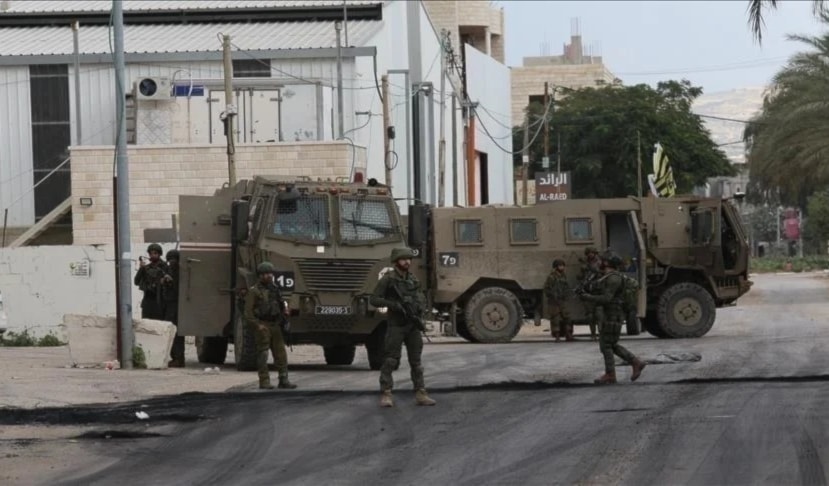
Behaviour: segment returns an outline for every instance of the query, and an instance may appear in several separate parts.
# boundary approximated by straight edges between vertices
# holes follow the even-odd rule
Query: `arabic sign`
[[[536,203],[560,201],[570,199],[571,183],[570,172],[536,172],[535,177],[535,197]]]

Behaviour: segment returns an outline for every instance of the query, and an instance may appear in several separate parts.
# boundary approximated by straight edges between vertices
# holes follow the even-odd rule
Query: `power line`
[[[754,121],[750,120],[744,120],[725,117],[716,116],[712,115],[696,114],[694,115],[704,118],[714,119],[718,120],[727,121],[738,123],[749,124],[760,124],[761,122]]]
[[[642,76],[655,75],[678,74],[726,71],[753,68],[773,64],[778,64],[782,61],[786,61],[787,57],[780,57],[776,58],[770,58],[736,62],[718,65],[690,68],[677,68],[661,70],[644,71],[636,72],[621,72],[616,74],[620,76]]]
[[[507,150],[498,143],[496,138],[489,131],[475,108],[473,103],[472,108],[474,115],[478,120],[487,137],[495,144],[495,146],[507,154],[514,155],[522,154],[526,150],[530,148],[542,131],[543,125],[540,123],[536,132],[526,146],[519,150],[515,151]],[[541,117],[542,120],[547,117],[550,109],[553,104],[552,100],[546,106],[545,111]]]

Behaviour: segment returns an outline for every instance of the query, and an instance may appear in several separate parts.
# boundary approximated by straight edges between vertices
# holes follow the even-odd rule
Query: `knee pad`
[[[399,359],[393,358],[394,357],[389,357],[385,359],[384,367],[394,370],[398,369],[399,363]]]

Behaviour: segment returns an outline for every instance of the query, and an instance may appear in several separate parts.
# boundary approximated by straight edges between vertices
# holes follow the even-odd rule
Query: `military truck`
[[[197,337],[197,349],[200,362],[224,363],[229,341],[233,343],[237,370],[251,370],[256,368],[254,339],[242,316],[245,291],[257,281],[256,266],[263,261],[271,261],[277,269],[275,279],[291,309],[291,343],[296,344],[317,344],[323,346],[326,364],[347,365],[353,362],[357,345],[365,344],[371,369],[379,369],[383,360],[384,315],[369,305],[369,297],[381,272],[389,267],[388,256],[393,248],[406,245],[399,211],[388,188],[371,179],[367,181],[313,181],[309,178],[287,179],[259,177],[219,189],[213,196],[179,196],[181,279],[179,301],[179,334]]]
[[[628,262],[624,271],[639,281],[640,287],[636,315],[627,318],[627,334],[638,335],[640,321],[649,333],[662,338],[702,337],[712,328],[717,308],[733,303],[749,290],[747,238],[737,210],[730,200],[683,197],[662,199],[629,197],[617,199],[587,199],[569,200],[526,207],[502,206],[435,208],[416,206],[410,209],[410,244],[420,250],[423,256],[418,265],[430,287],[432,304],[461,336],[470,341],[488,343],[510,341],[518,332],[525,317],[538,319],[544,314],[542,288],[554,259],[561,258],[567,263],[567,276],[575,287],[584,248],[590,246],[613,251]],[[568,308],[576,324],[588,324],[583,304],[574,297]]]

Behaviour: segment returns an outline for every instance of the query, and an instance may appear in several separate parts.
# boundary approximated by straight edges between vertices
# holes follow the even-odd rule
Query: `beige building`
[[[424,5],[428,14],[438,33],[444,29],[450,32],[452,45],[459,54],[463,50],[458,48],[463,44],[470,44],[478,50],[492,57],[503,64],[505,60],[504,45],[504,10],[494,7],[490,1],[484,0],[469,0],[465,1],[449,0],[424,0]]]
[[[512,85],[511,102],[512,108],[511,112],[513,125],[520,125],[524,117],[525,110],[528,104],[533,101],[543,102],[544,92],[544,83],[548,82],[551,86],[560,86],[570,88],[579,88],[620,82],[603,63],[601,56],[584,55],[581,35],[573,34],[570,43],[565,45],[563,55],[557,56],[523,57],[523,66],[511,68],[511,79]]]

